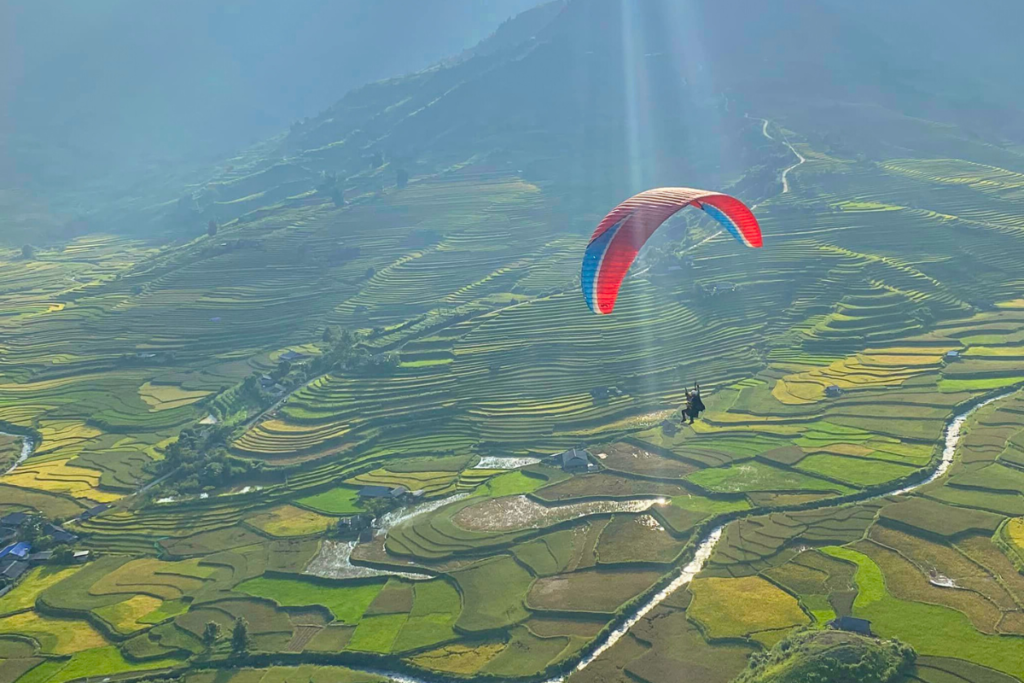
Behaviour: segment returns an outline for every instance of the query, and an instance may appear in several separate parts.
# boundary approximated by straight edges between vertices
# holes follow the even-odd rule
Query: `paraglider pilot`
[[[693,424],[695,419],[705,410],[705,406],[701,398],[699,384],[695,384],[695,388],[691,391],[686,391],[686,404],[682,411],[683,422],[685,423],[687,417],[689,417],[689,424]]]

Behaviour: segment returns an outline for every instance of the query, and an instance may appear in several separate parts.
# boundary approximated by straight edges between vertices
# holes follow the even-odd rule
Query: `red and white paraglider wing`
[[[600,223],[591,238],[584,255],[581,274],[581,283],[584,297],[589,308],[596,313],[607,314],[612,312],[623,280],[639,251],[654,232],[671,216],[686,206],[692,205],[703,210],[725,227],[737,240],[749,247],[761,248],[762,240],[759,224],[750,209],[740,201],[728,195],[689,188],[661,188],[643,192],[625,201],[610,212]]]

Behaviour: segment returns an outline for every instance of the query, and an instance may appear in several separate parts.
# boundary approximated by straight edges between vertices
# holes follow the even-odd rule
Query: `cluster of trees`
[[[386,514],[403,506],[404,501],[389,497],[383,498],[372,498],[361,502],[360,504],[371,515],[373,520],[379,519]]]
[[[260,373],[255,373],[247,377],[242,384],[241,397],[244,403],[265,410],[291,390],[305,382],[306,377],[304,372],[292,373],[291,363],[283,360],[275,369],[266,375],[273,383],[269,386],[264,386],[264,375]]]
[[[49,521],[45,517],[33,515],[28,518],[18,529],[14,540],[31,543],[33,552],[45,551],[49,550],[53,553],[49,561],[50,564],[64,565],[73,563],[74,549],[66,542],[58,542],[52,535],[59,520]],[[3,585],[3,580],[0,580],[0,585]]]
[[[400,354],[396,352],[388,352],[377,354],[371,354],[364,349],[362,354],[356,357],[358,362],[352,364],[350,371],[373,376],[384,376],[392,373],[401,365]]]
[[[268,408],[282,396],[281,389],[286,393],[303,385],[311,379],[335,371],[355,371],[375,364],[375,356],[370,355],[368,351],[357,347],[357,337],[349,332],[328,327],[323,334],[322,341],[329,346],[324,353],[306,362],[294,364],[286,360],[281,360],[274,369],[267,373],[256,372],[246,378],[242,384],[240,397],[245,403],[264,409]],[[271,385],[265,386],[265,378],[269,378]]]
[[[56,549],[58,545],[50,535],[47,522],[41,517],[33,516],[19,528],[17,536],[18,540],[31,543],[34,550],[40,551],[45,550]]]
[[[171,496],[195,493],[225,485],[241,477],[257,474],[262,468],[262,463],[229,456],[226,447],[231,427],[218,427],[198,428],[190,427],[182,430],[178,439],[167,447],[164,459],[158,463],[158,473],[169,477],[159,488],[162,494]]]
[[[322,335],[322,342],[328,345],[328,351],[312,361],[311,366],[315,371],[322,373],[328,371],[337,364],[343,362],[351,355],[358,340],[357,336],[347,330],[343,330],[336,327],[327,326]]]
[[[230,644],[232,653],[238,655],[247,653],[252,643],[247,620],[242,617],[237,617],[233,624],[230,636]],[[202,641],[207,650],[211,651],[222,638],[222,629],[219,623],[215,621],[210,621],[205,624],[202,637]]]
[[[330,345],[327,351],[309,364],[311,375],[317,376],[331,372],[344,372],[377,375],[388,374],[400,365],[400,355],[391,351],[374,355],[367,349],[358,345],[359,338],[346,330],[329,327],[323,333],[323,341]]]

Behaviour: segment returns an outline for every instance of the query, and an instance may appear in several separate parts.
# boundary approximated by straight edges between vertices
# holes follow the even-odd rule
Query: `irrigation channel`
[[[22,446],[20,455],[17,459],[3,474],[10,474],[22,463],[29,457],[35,447],[35,443],[32,438],[21,434],[12,434],[4,432],[0,432],[0,436],[8,436],[22,439]]]
[[[723,533],[724,524],[712,529],[699,543],[690,562],[685,565],[673,581],[639,605],[618,627],[608,633],[600,643],[584,657],[570,672],[548,679],[543,683],[563,683],[570,674],[584,669],[615,644],[636,624],[670,595],[692,581],[700,572],[712,554]],[[946,426],[943,451],[935,469],[924,479],[917,483],[881,493],[856,501],[858,503],[885,497],[905,495],[933,482],[945,474],[953,462],[965,421],[978,409],[1016,393],[1012,391],[982,401],[954,416]],[[422,678],[405,674],[369,668],[353,667],[401,683],[435,683],[443,679]]]

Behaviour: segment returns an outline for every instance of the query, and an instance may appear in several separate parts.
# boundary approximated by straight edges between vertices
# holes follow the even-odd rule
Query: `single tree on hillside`
[[[219,623],[214,621],[208,621],[205,625],[202,637],[202,642],[208,650],[212,649],[221,636],[221,627]]]
[[[208,236],[213,237],[217,235],[218,229],[218,225],[215,220],[211,219],[208,224],[207,230]]]
[[[231,644],[232,652],[236,654],[240,654],[248,652],[250,644],[250,639],[247,621],[241,617],[236,617],[233,627],[231,638]]]
[[[31,260],[35,258],[36,252],[35,247],[29,244],[27,244],[22,247],[21,253],[23,258],[27,260]]]

